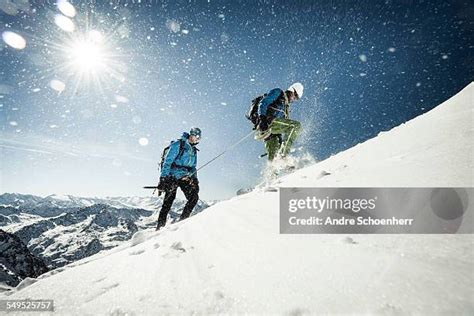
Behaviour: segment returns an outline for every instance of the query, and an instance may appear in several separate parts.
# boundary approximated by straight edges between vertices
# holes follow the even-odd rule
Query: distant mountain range
[[[53,195],[43,198],[38,196],[12,193],[0,194],[0,283],[4,283],[10,286],[16,286],[24,277],[35,277],[49,269],[54,269],[75,261],[95,254],[103,250],[112,248],[129,239],[139,230],[155,227],[162,201],[162,197],[129,197],[87,198],[71,196]],[[171,217],[178,217],[186,201],[176,199],[171,212]],[[200,212],[211,204],[200,201],[194,210],[194,213]]]

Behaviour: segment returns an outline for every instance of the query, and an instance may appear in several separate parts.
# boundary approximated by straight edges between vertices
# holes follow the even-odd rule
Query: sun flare
[[[112,79],[122,82],[125,80],[124,73],[125,68],[122,57],[110,37],[97,30],[91,30],[81,33],[77,32],[62,44],[61,50],[63,55],[64,61],[61,65],[61,69],[66,72],[69,79],[74,82],[75,90],[79,89],[81,85],[88,85],[92,84],[101,89],[110,84]]]
[[[74,42],[70,48],[70,52],[71,64],[80,71],[90,71],[95,72],[100,71],[100,69],[106,66],[106,61],[104,49],[97,43],[87,40],[81,40]]]

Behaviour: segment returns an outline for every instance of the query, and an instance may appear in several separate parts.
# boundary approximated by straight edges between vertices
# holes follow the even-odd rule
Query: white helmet
[[[303,95],[304,86],[299,82],[297,82],[293,84],[286,90],[289,91],[296,93],[296,94],[299,100]]]

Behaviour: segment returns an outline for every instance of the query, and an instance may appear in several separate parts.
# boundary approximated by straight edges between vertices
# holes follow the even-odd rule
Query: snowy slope
[[[473,235],[279,235],[278,193],[255,191],[217,204],[184,222],[173,225],[160,232],[145,231],[137,233],[130,243],[72,264],[41,276],[36,284],[26,279],[8,298],[34,298],[55,299],[56,314],[81,315],[133,314],[140,315],[207,313],[310,314],[338,313],[389,314],[474,314],[473,290],[474,286],[474,268]],[[428,113],[375,138],[317,164],[280,179],[277,186],[473,186],[473,105],[474,83],[460,93]]]

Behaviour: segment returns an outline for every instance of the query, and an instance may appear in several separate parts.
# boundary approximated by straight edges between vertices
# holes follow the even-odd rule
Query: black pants
[[[174,182],[169,185],[165,190],[165,194],[161,210],[159,215],[157,229],[165,226],[166,222],[167,216],[176,197],[177,189],[179,187],[185,195],[187,202],[184,207],[181,215],[179,220],[182,220],[189,217],[193,209],[196,205],[199,199],[198,193],[199,191],[199,181],[195,178],[191,178],[185,177]]]

